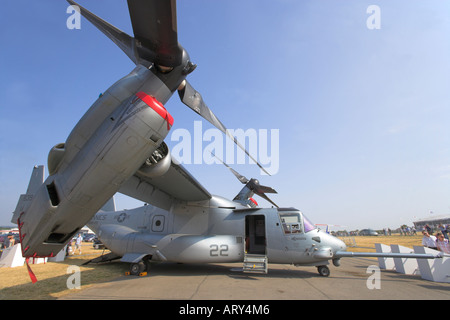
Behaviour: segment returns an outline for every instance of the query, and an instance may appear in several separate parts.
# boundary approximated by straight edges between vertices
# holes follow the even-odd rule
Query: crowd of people
[[[433,229],[429,226],[425,224],[424,229],[422,232],[423,236],[422,241],[422,245],[432,249],[441,251],[447,254],[450,254],[449,236],[450,230],[450,225],[445,226],[441,224],[437,227],[435,235],[433,235]]]
[[[5,234],[0,236],[0,249],[5,249],[13,246],[18,243],[19,243],[19,239],[18,234],[12,233],[8,233],[10,234]]]

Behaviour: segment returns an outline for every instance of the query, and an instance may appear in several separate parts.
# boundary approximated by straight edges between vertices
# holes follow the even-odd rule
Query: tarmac
[[[122,276],[113,281],[95,285],[86,289],[76,290],[60,299],[65,300],[178,300],[182,301],[213,300],[235,301],[240,300],[391,300],[450,300],[450,284],[427,281],[416,275],[406,275],[391,271],[383,270],[377,272],[377,260],[364,258],[342,258],[340,267],[329,265],[331,273],[329,277],[323,277],[319,275],[315,267],[297,267],[290,265],[269,264],[268,274],[242,273],[242,263],[226,264],[186,264],[164,263],[153,265],[146,276]],[[367,268],[372,265],[376,266],[374,269]]]

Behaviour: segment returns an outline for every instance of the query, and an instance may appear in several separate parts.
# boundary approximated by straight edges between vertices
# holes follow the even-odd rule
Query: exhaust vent
[[[60,202],[60,201],[56,188],[54,181],[51,184],[47,185],[47,189],[48,193],[52,206],[58,206]]]

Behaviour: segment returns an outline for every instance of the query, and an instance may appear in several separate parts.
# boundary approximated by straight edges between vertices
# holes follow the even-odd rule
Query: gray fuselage
[[[174,202],[170,210],[165,210],[149,205],[130,210],[97,213],[88,225],[98,236],[108,249],[122,257],[122,261],[136,262],[145,256],[151,256],[151,261],[169,261],[187,263],[243,262],[245,253],[265,254],[271,263],[283,263],[305,265],[325,265],[335,252],[345,250],[345,244],[338,239],[316,228],[311,228],[310,224],[300,211],[295,209],[261,208],[250,209],[232,201],[214,195],[209,201],[190,203]]]

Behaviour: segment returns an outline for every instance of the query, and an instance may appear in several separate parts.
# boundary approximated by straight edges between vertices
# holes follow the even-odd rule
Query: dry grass
[[[358,252],[375,252],[375,246],[374,248],[375,243],[381,243],[386,245],[397,244],[406,247],[413,248],[413,246],[421,246],[422,240],[422,235],[408,236],[404,236],[394,235],[392,236],[377,236],[373,237],[367,236],[358,236],[354,237],[357,247],[347,247],[347,251]]]
[[[68,267],[74,265],[80,267],[81,275],[81,285],[82,289],[86,288],[94,284],[112,280],[124,274],[127,269],[127,265],[120,263],[90,264],[86,266],[80,266],[85,262],[101,255],[104,250],[94,250],[91,243],[84,243],[82,247],[83,254],[66,257],[65,261],[61,262],[49,262],[45,264],[30,265],[33,272],[36,276],[38,280],[35,284],[31,282],[26,265],[20,267],[10,268],[0,268],[0,300],[38,300],[55,299],[65,294],[72,292],[67,286],[67,281],[72,273],[67,273]]]
[[[30,265],[37,278],[38,282],[34,284],[31,283],[26,266],[11,268],[0,268],[0,300],[38,300],[55,299],[71,292],[67,287],[67,281],[71,274],[67,273],[68,267],[72,265],[79,266],[81,271],[81,285],[82,289],[87,288],[95,284],[110,281],[124,274],[128,269],[128,265],[116,262],[100,264],[90,264],[86,266],[81,266],[82,263],[101,255],[104,251],[93,249],[91,244],[85,243],[82,248],[83,250],[83,255],[74,255],[66,258],[64,262],[51,262],[44,264]],[[387,245],[396,244],[411,248],[415,245],[421,245],[422,236],[417,236],[389,236],[367,237],[361,236],[355,237],[357,247],[348,247],[348,251],[361,252],[361,251],[370,252],[375,252],[374,243],[382,243]]]

